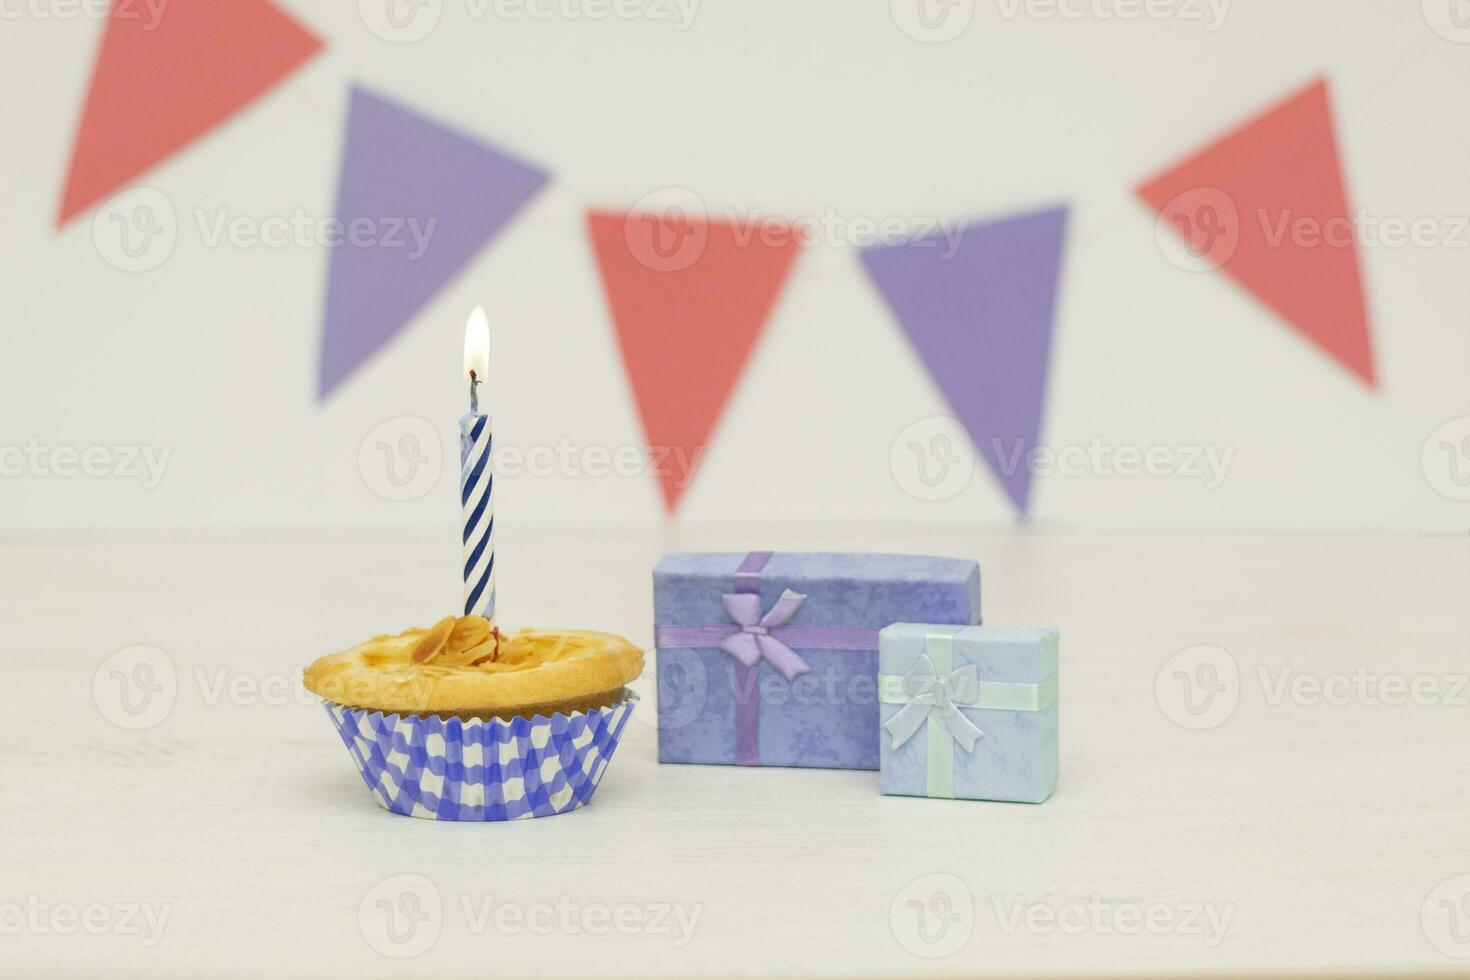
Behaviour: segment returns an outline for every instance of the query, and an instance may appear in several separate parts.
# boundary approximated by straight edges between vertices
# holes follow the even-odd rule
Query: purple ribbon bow
[[[771,633],[772,629],[786,624],[796,613],[807,596],[787,589],[768,612],[762,614],[760,595],[753,593],[732,593],[722,595],[723,603],[731,619],[742,628],[720,642],[720,648],[748,667],[754,667],[763,657],[789,681],[802,674],[810,671],[810,667],[794,650]]]

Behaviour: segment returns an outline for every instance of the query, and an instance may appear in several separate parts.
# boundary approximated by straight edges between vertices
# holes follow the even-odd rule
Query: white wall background
[[[1442,495],[1452,457],[1426,469],[1420,455],[1432,431],[1470,412],[1470,248],[1369,248],[1362,253],[1382,389],[1371,393],[1221,276],[1183,273],[1156,246],[1153,217],[1132,195],[1137,182],[1321,74],[1329,76],[1353,205],[1379,218],[1470,215],[1470,45],[1436,33],[1416,0],[1234,0],[1216,32],[1197,19],[1106,19],[1110,0],[1070,0],[1083,18],[1037,17],[1000,0],[978,0],[970,28],[948,44],[922,44],[902,33],[882,0],[703,0],[686,32],[660,20],[474,17],[468,0],[444,0],[440,25],[419,43],[389,44],[368,30],[355,3],[280,2],[326,40],[327,50],[253,107],[142,179],[168,196],[181,218],[177,249],[160,269],[129,275],[103,260],[87,214],[58,232],[53,220],[102,24],[39,0],[9,0],[0,45],[0,445],[169,447],[163,481],[28,474],[0,478],[0,524],[11,527],[453,523],[454,422],[465,406],[457,376],[465,312],[478,301],[491,311],[496,348],[490,395],[502,444],[624,447],[643,443],[582,221],[585,207],[626,205],[670,184],[694,189],[711,208],[871,218],[997,214],[1064,200],[1074,205],[1044,436],[1049,445],[1210,446],[1236,453],[1224,484],[1208,490],[1198,478],[1038,477],[1032,507],[1040,526],[1113,528],[1464,529],[1470,505]],[[684,522],[851,520],[1006,525],[1012,509],[982,465],[963,492],[939,503],[915,499],[890,473],[890,445],[906,425],[947,410],[847,246],[826,243],[805,250],[679,515]],[[382,354],[323,406],[314,397],[327,255],[317,247],[207,247],[193,215],[329,217],[333,207],[348,87],[357,80],[549,167],[552,187]],[[663,510],[652,478],[505,477],[496,503],[503,520],[532,524],[659,522]],[[446,478],[415,501],[386,501],[359,472],[358,447],[378,423],[404,414],[430,419],[442,433]]]

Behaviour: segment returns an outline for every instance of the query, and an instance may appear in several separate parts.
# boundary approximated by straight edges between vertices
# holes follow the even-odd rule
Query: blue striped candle
[[[461,440],[461,499],[463,518],[462,550],[464,594],[464,615],[479,615],[493,622],[495,607],[492,429],[490,417],[479,411],[478,388],[487,376],[489,353],[489,323],[483,307],[475,307],[466,326],[464,370],[470,385],[471,411],[460,420]]]
[[[474,614],[493,620],[495,607],[493,475],[491,421],[488,415],[473,412],[461,418],[461,498],[463,513],[463,551],[464,615]]]

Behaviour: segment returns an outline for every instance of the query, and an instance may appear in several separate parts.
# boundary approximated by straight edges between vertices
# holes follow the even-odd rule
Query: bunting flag
[[[518,214],[549,180],[548,173],[471,136],[462,134],[357,86],[351,92],[336,213],[342,236],[332,249],[329,263],[319,380],[319,397],[323,400],[368,359],[384,346]]]
[[[1028,512],[1032,470],[1030,459],[1040,437],[1068,212],[1065,207],[980,223],[971,222],[954,238],[937,233],[895,246],[880,246],[863,251],[861,260],[975,446],[1022,515]]]
[[[1215,265],[1371,388],[1376,384],[1371,334],[1361,278],[1356,228],[1350,216],[1325,79],[1320,80],[1137,189],[1140,196],[1187,243],[1192,253]]]
[[[392,339],[519,214],[550,180],[546,170],[358,86],[350,94],[323,317],[318,395],[322,401]],[[1161,240],[1180,239],[1194,264],[1219,269],[1372,389],[1376,384],[1373,344],[1360,265],[1358,229],[1349,208],[1326,81],[1320,79],[1136,189],[1158,216]],[[650,449],[679,463],[658,468],[665,509],[674,514],[803,245],[796,227],[708,220],[697,207],[588,212],[589,231],[629,380]],[[1040,441],[1069,209],[1059,207],[977,223],[862,252],[863,265],[972,441],[1020,513],[1030,513],[1032,454]],[[156,9],[113,0],[79,125],[57,220],[62,226],[252,104],[320,50],[323,42],[269,0],[170,0]]]
[[[323,47],[320,40],[267,0],[172,0],[158,8],[115,0],[110,12],[75,142],[57,223],[58,227],[186,146],[253,102]]]
[[[662,214],[590,212],[587,220],[630,382],[650,448],[684,464],[658,467],[666,510],[673,514],[771,311],[802,243],[798,231],[788,227],[778,234],[764,221],[757,235],[755,227],[693,218],[672,209]]]

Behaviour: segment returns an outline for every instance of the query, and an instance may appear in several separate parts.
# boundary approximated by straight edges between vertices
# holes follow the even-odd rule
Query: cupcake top
[[[428,629],[411,629],[396,635],[381,635],[346,651],[322,657],[305,670],[305,687],[323,698],[346,706],[402,714],[465,713],[513,713],[522,708],[541,712],[603,694],[613,694],[642,673],[643,652],[620,637],[600,632],[528,630],[501,636],[484,617],[447,617]]]

